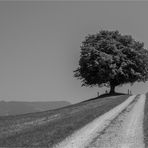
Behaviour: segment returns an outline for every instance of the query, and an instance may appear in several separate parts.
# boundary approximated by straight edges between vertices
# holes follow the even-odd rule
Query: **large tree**
[[[110,93],[115,93],[115,87],[123,84],[130,83],[132,84],[137,81],[139,82],[142,81],[144,82],[148,80],[148,51],[144,47],[144,43],[142,43],[133,39],[131,35],[124,35],[116,31],[101,30],[97,33],[92,35],[88,35],[82,43],[81,48],[80,46],[81,52],[79,63],[79,67],[74,71],[74,76],[81,80],[82,82],[82,86],[100,86],[98,87],[105,86],[110,87]]]

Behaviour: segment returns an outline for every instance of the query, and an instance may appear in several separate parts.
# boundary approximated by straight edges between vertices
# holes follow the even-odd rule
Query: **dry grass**
[[[28,114],[24,115],[16,116],[1,117],[0,120],[0,146],[3,147],[37,147],[51,147],[55,144],[61,141],[66,137],[83,126],[90,122],[97,117],[98,117],[124,101],[124,100],[128,98],[128,95],[123,95],[119,96],[114,96],[96,99],[94,99],[76,104],[71,106],[56,110],[37,113]]]

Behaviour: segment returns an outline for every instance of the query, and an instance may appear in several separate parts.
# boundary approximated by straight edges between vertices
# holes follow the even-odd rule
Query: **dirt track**
[[[56,146],[54,147],[57,148],[144,148],[143,137],[143,123],[144,111],[145,99],[145,95],[141,95],[138,98],[134,96],[129,97],[126,101],[116,107],[95,120],[76,132],[72,135]]]
[[[109,126],[104,130],[102,134],[98,135],[91,143],[87,148],[144,148],[143,135],[143,125],[144,109],[145,99],[145,95],[141,95],[139,99],[133,103],[128,106]]]

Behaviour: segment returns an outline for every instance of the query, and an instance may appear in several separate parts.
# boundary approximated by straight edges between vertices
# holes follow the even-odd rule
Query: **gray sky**
[[[95,97],[98,90],[101,92],[102,89],[96,88],[81,88],[81,82],[73,77],[73,70],[75,70],[78,65],[81,43],[86,35],[98,32],[101,29],[118,30],[124,34],[130,34],[137,40],[145,42],[145,47],[148,47],[148,2],[52,2],[47,2],[0,2],[0,93],[1,99],[26,101],[33,100],[49,100],[47,101],[56,100],[67,100],[73,102],[78,102],[87,99],[91,97]],[[136,83],[132,88],[133,93],[143,93],[148,91],[148,83]],[[125,86],[119,90],[126,91],[131,87]]]

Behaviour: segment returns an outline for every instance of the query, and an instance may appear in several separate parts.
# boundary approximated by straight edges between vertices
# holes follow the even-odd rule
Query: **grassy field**
[[[90,100],[73,105],[64,108],[51,111],[41,112],[16,116],[0,117],[0,147],[51,147],[55,144],[61,141],[66,137],[83,126],[90,122],[97,117],[98,117],[124,101],[128,98],[128,95],[122,95],[118,96],[115,96],[92,99]]]
[[[144,137],[145,147],[148,148],[148,92],[146,95],[145,111],[143,112],[145,112],[144,119]]]

